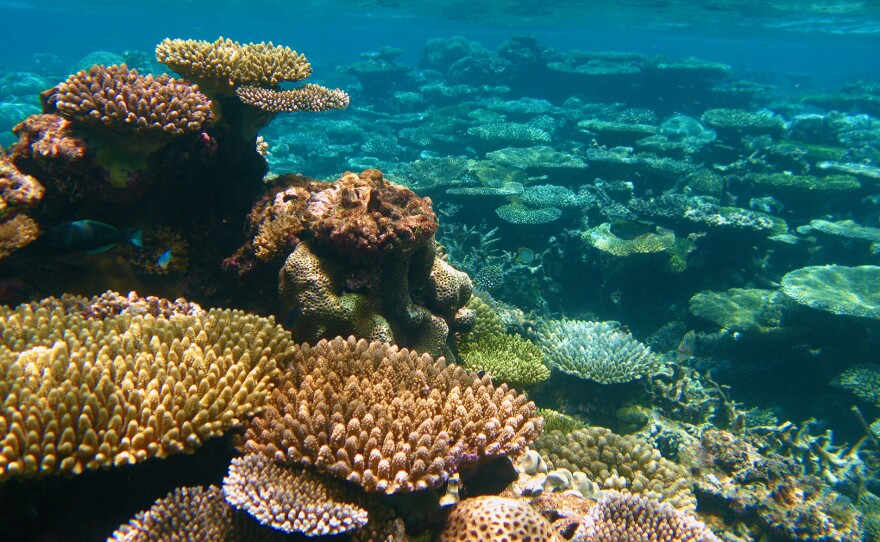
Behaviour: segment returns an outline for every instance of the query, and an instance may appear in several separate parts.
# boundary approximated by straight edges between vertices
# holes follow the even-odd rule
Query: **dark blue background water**
[[[542,44],[563,49],[631,51],[677,58],[693,56],[727,63],[752,77],[769,80],[786,73],[809,74],[817,84],[836,83],[843,79],[876,78],[880,72],[880,17],[870,11],[834,15],[773,10],[765,3],[740,3],[720,14],[711,3],[676,6],[672,12],[667,1],[626,8],[609,8],[614,2],[570,8],[561,4],[556,12],[552,1],[515,9],[515,15],[484,2],[473,2],[473,9],[428,9],[429,3],[393,8],[342,2],[335,5],[314,1],[309,8],[302,3],[240,2],[212,3],[202,2],[52,2],[15,0],[0,2],[0,33],[4,43],[0,56],[0,70],[29,69],[33,53],[53,53],[70,62],[98,49],[119,52],[129,49],[151,50],[164,37],[214,40],[221,35],[243,42],[270,40],[305,52],[316,67],[316,77],[338,65],[353,61],[360,53],[391,44],[404,50],[403,62],[414,64],[425,42],[429,38],[462,35],[491,49],[513,35],[534,34]],[[826,11],[843,10],[838,4],[828,4]],[[434,16],[440,10],[445,17]]]

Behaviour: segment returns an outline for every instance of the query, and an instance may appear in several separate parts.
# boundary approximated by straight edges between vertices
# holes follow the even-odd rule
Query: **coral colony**
[[[84,528],[115,541],[202,540],[281,540],[289,534],[367,541],[580,541],[855,540],[880,536],[877,333],[880,311],[877,179],[880,93],[875,85],[847,90],[865,112],[853,115],[832,96],[813,94],[786,105],[763,86],[738,79],[730,66],[694,59],[675,61],[636,54],[554,50],[518,37],[491,51],[462,38],[430,40],[416,71],[395,59],[401,51],[385,48],[341,69],[353,93],[303,81],[313,74],[307,58],[286,46],[215,41],[163,39],[154,55],[167,74],[121,63],[92,65],[39,94],[42,110],[21,119],[0,159],[0,272],[0,454],[0,502],[20,490],[52,525],[53,505],[39,500],[72,484],[126,486],[126,477],[164,467],[169,474],[143,482],[147,502],[123,496],[108,515],[90,514]],[[786,396],[774,410],[765,407],[785,392],[765,384],[808,370],[817,374],[809,383],[798,375],[786,385],[834,397],[825,411]],[[212,482],[156,487],[187,469],[186,456],[220,466]],[[8,538],[36,538],[39,532],[4,504],[0,529]],[[843,424],[848,445],[828,428]]]

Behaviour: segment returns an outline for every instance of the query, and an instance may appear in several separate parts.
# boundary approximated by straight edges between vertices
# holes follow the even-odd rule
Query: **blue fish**
[[[158,258],[156,262],[159,267],[164,270],[167,269],[171,261],[172,249],[168,249],[161,254]]]
[[[62,223],[48,230],[40,239],[43,245],[51,247],[57,253],[67,254],[84,252],[94,254],[105,252],[117,244],[122,243],[138,248],[143,248],[142,229],[136,228],[119,229],[111,225],[102,222],[91,220],[78,221]]]

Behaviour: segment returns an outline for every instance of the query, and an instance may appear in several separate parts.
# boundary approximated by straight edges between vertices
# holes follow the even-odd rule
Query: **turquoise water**
[[[88,416],[45,391],[70,385],[89,394],[96,385],[66,375],[96,354],[98,337],[125,335],[146,368],[163,364],[162,331],[140,331],[175,325],[205,352],[221,339],[195,339],[203,325],[235,335],[235,359],[264,336],[227,318],[273,318],[292,345],[352,335],[442,357],[525,392],[545,416],[545,434],[532,445],[554,466],[582,472],[604,491],[625,489],[666,503],[726,540],[876,540],[880,535],[880,323],[880,6],[875,2],[499,1],[493,2],[321,1],[299,2],[0,2],[0,305],[0,363],[3,369],[0,444],[0,540],[73,541],[102,539],[176,488],[221,486],[232,458],[253,451],[266,397],[251,397],[204,441],[167,438],[142,456],[92,447],[87,423],[105,440],[111,416]],[[282,78],[281,84],[203,77],[156,52],[165,38],[213,42],[222,36],[243,44],[269,41],[307,55],[312,76]],[[95,67],[123,64],[143,74],[181,77],[189,113],[162,117],[149,132],[117,118],[116,92],[96,81],[97,73],[144,83],[134,74]],[[393,510],[411,539],[434,540],[453,523],[436,500],[450,491],[446,472],[429,490],[371,502],[371,526]],[[460,450],[445,460],[462,474],[461,500],[503,491],[511,472],[484,450],[473,457]],[[607,444],[623,458],[635,444],[655,452],[651,465],[599,468],[588,457]],[[281,536],[238,510],[238,526],[211,536],[191,530],[188,539],[243,539]],[[250,84],[269,92],[285,90],[296,112],[259,112],[240,90]],[[182,521],[190,526],[243,507],[234,497],[194,505]],[[151,384],[159,398],[203,393],[209,364],[194,364],[198,382],[177,388]],[[152,376],[126,376],[105,358],[126,401]],[[415,373],[394,386],[392,396],[406,396],[409,383],[426,381],[417,398],[447,384]],[[209,323],[198,307],[156,298],[248,312]],[[606,540],[562,524],[552,526],[566,540]],[[569,512],[564,503],[532,503],[552,521]],[[329,479],[340,470],[275,455]],[[313,497],[284,486],[278,499],[310,504]],[[288,353],[276,358],[288,376],[305,374]],[[73,423],[74,452],[64,448],[58,427]],[[358,500],[377,486],[348,475]],[[203,398],[175,411],[187,417],[211,402]],[[376,369],[347,382],[371,382],[385,377]],[[30,411],[16,403],[46,392]],[[579,510],[576,525],[595,521]],[[327,538],[363,540],[351,532]],[[501,455],[519,455],[523,442]]]

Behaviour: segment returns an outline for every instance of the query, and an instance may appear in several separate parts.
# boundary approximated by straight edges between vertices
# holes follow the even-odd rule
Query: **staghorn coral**
[[[210,91],[231,94],[235,87],[249,85],[271,88],[276,88],[281,82],[302,80],[311,76],[311,66],[304,55],[283,46],[275,46],[271,43],[243,44],[221,37],[213,42],[197,40],[164,39],[156,48],[156,59],[184,77],[196,81]]]
[[[503,384],[496,388],[487,376],[482,379],[439,359],[380,343],[338,338],[296,348],[288,370],[278,379],[267,409],[250,422],[243,447],[247,452],[264,454],[286,464],[303,464],[357,484],[372,492],[407,492],[440,486],[461,466],[504,455],[516,455],[541,432],[541,420],[535,416],[535,404]]]
[[[688,469],[662,457],[650,444],[633,436],[620,436],[607,429],[599,427],[590,427],[565,434],[560,431],[547,432],[538,439],[534,446],[548,461],[552,468],[566,468],[572,471],[582,471],[602,488],[624,490],[650,498],[666,502],[680,510],[692,511],[696,505],[696,500],[691,489],[692,483]]]
[[[223,483],[223,494],[229,504],[250,514],[262,524],[288,533],[295,532],[311,536],[335,535],[357,529],[367,524],[368,512],[358,504],[359,496],[353,489],[339,482],[299,468],[283,467],[275,464],[270,458],[255,454],[233,459]]]
[[[235,92],[239,99],[244,103],[270,113],[306,111],[304,112],[321,112],[347,108],[350,100],[348,94],[340,89],[331,89],[315,84],[306,84],[298,88],[280,91],[258,87],[248,86],[237,88]]]
[[[525,502],[518,500],[495,496],[482,496],[461,501],[454,506],[448,516],[439,540],[443,542],[476,542],[490,540],[501,542],[562,542],[551,525],[538,511]]]
[[[550,366],[569,374],[605,384],[626,382],[647,376],[655,375],[663,372],[663,361],[645,345],[634,339],[630,333],[623,331],[616,322],[595,322],[563,319],[546,321],[539,331],[539,345],[544,352],[545,359]]]
[[[125,64],[118,66],[93,66],[87,71],[80,71],[43,95],[46,112],[59,114],[79,125],[93,127],[120,135],[136,134],[141,141],[145,138],[165,140],[169,137],[200,131],[212,124],[214,119],[210,100],[195,87],[184,81],[174,79],[164,74],[154,78],[152,74],[141,77],[135,69],[131,70]]]
[[[359,174],[347,173],[327,188],[312,195],[305,212],[310,223],[310,228],[318,242],[333,248],[345,256],[366,258],[409,251],[431,238],[437,229],[438,223],[429,198],[420,198],[409,189],[386,181],[379,170],[366,170]]]
[[[781,290],[798,304],[835,314],[876,319],[880,319],[880,292],[876,287],[880,278],[880,267],[867,265],[854,267],[834,265],[801,268],[790,272],[783,276],[781,282]]]
[[[459,343],[459,350],[464,368],[474,371],[484,371],[496,381],[506,382],[512,385],[525,386],[532,385],[546,380],[550,375],[550,369],[542,363],[543,354],[535,344],[519,335],[511,334],[484,336],[475,340],[464,340]]]
[[[638,540],[642,542],[720,542],[719,538],[703,523],[690,514],[649,498],[615,491],[609,491],[603,493],[594,506],[587,511],[574,536],[579,540],[587,540],[593,542],[615,542],[625,540]]]
[[[85,317],[82,308],[71,306],[70,311],[48,299],[42,304],[21,305],[14,309],[0,308],[2,339],[0,346],[0,396],[5,396],[0,427],[0,479],[35,476],[58,472],[79,473],[84,470],[133,463],[178,452],[192,451],[206,439],[223,433],[265,402],[270,379],[277,372],[276,361],[289,353],[290,336],[271,320],[236,311],[212,310],[200,316],[107,316],[100,319]]]

